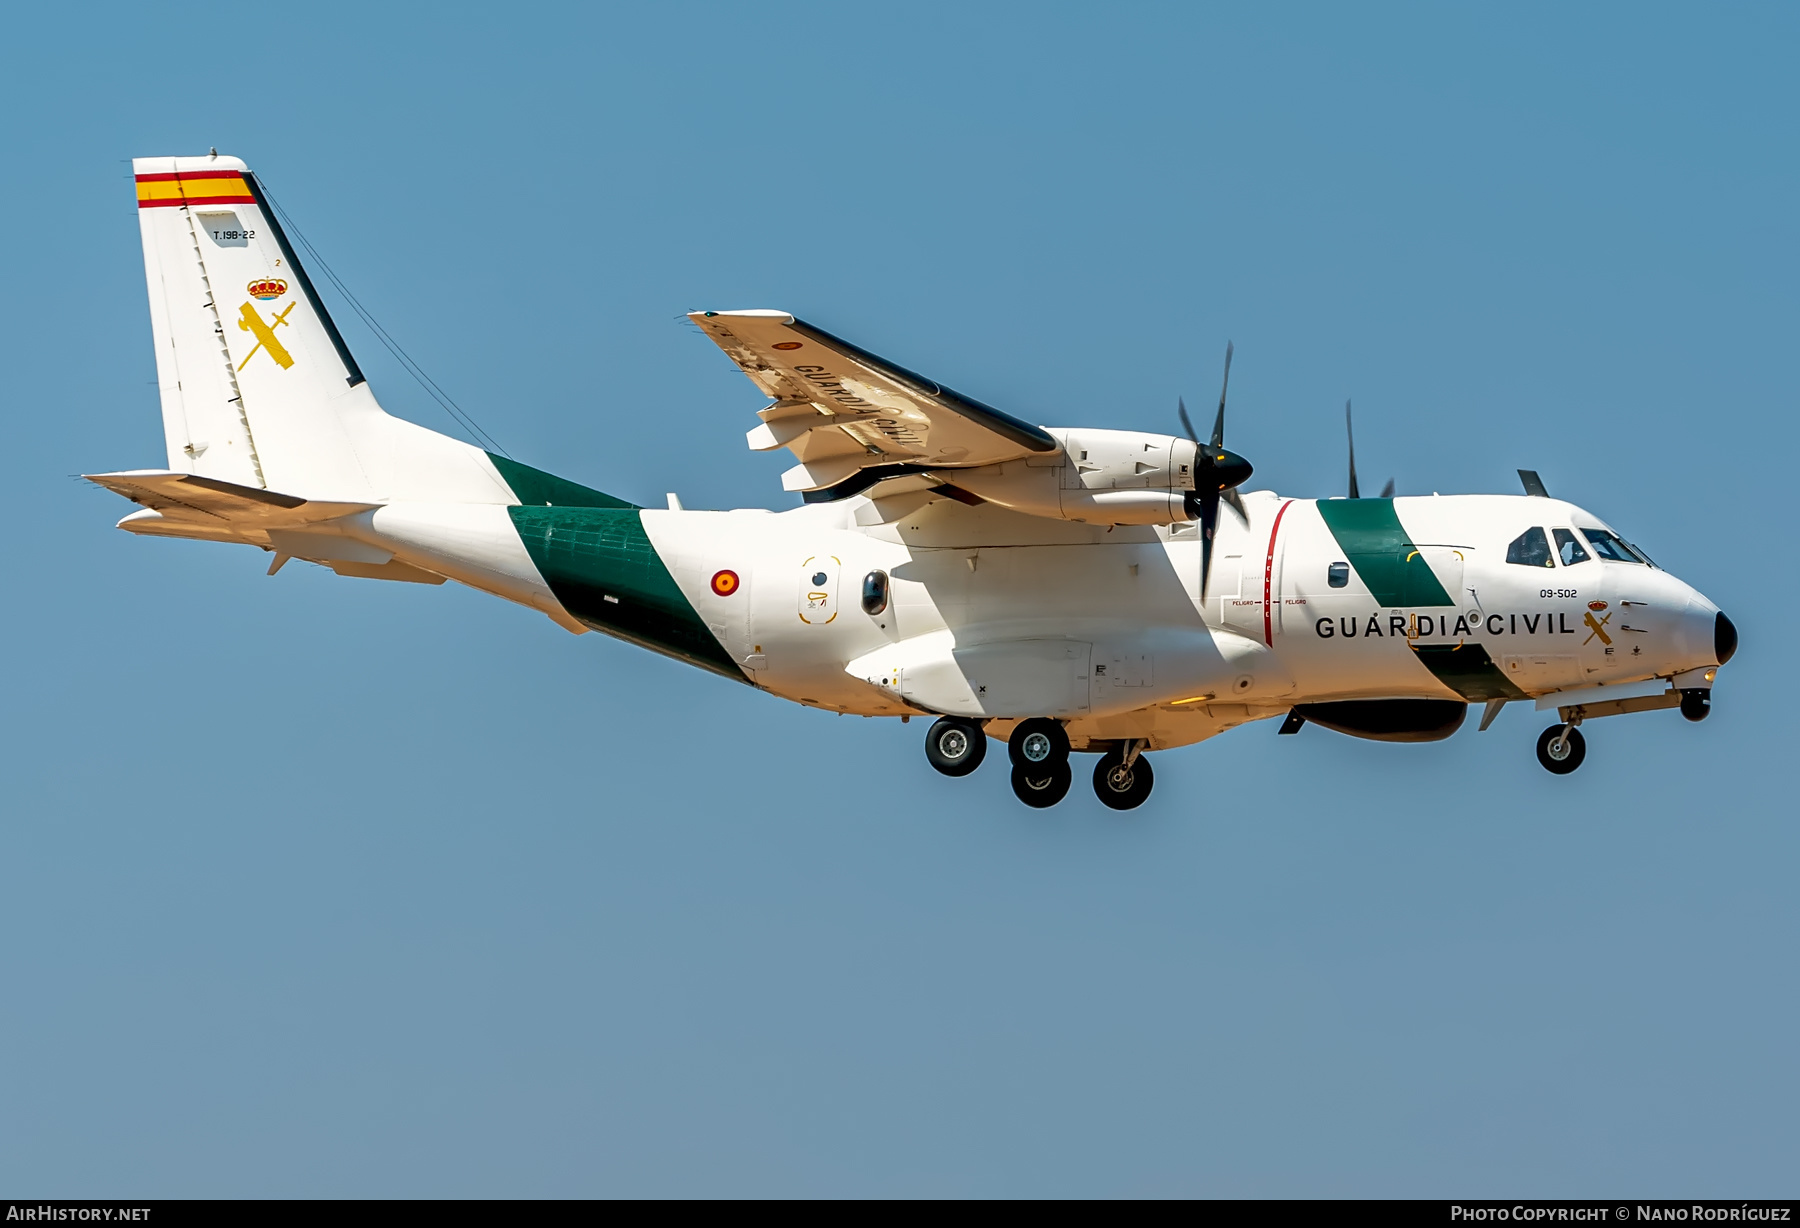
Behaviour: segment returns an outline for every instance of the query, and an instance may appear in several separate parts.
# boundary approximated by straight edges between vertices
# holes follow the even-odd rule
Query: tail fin
[[[372,503],[404,499],[490,503],[515,501],[484,451],[383,413],[297,257],[253,173],[239,159],[217,156],[135,159],[134,166],[169,469],[314,499]]]

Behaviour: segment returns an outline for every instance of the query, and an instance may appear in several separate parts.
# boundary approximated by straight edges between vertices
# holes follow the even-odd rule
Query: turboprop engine
[[[1192,440],[1167,435],[1100,429],[1051,429],[1063,448],[1060,452],[950,473],[956,487],[988,502],[1034,516],[1105,525],[1159,525],[1189,522],[1197,517],[1190,494],[1194,491],[1198,445]]]

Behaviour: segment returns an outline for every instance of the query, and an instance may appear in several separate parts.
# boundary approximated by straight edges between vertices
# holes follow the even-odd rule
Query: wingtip
[[[773,319],[785,323],[792,323],[796,319],[791,313],[777,309],[730,309],[726,310],[695,310],[687,313],[688,318],[697,322],[718,317],[729,318],[748,318]]]

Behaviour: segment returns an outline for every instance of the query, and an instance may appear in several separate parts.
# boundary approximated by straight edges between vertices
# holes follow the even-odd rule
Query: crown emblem
[[[247,287],[247,292],[254,298],[264,301],[272,300],[286,293],[288,289],[288,282],[278,278],[263,278],[251,281]]]

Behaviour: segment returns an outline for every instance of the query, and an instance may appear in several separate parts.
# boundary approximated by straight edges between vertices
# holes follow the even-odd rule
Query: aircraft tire
[[[1536,752],[1539,762],[1546,770],[1559,775],[1573,773],[1585,760],[1585,739],[1578,729],[1568,727],[1566,734],[1564,725],[1558,724],[1545,729],[1537,741]],[[1566,739],[1565,745],[1557,748],[1562,753],[1556,754],[1552,749],[1558,741]]]
[[[933,768],[946,776],[959,777],[968,775],[979,767],[987,751],[987,737],[975,722],[945,716],[936,721],[928,730],[925,745],[926,757]]]
[[[1069,737],[1061,722],[1049,718],[1037,717],[1022,721],[1014,728],[1007,742],[1009,758],[1015,767],[1041,768],[1059,763],[1066,764],[1070,753]]]
[[[1065,760],[1051,765],[1015,766],[1011,774],[1011,782],[1014,793],[1027,806],[1040,809],[1052,807],[1065,798],[1072,784],[1072,771]]]
[[[1102,755],[1093,773],[1093,788],[1099,800],[1109,808],[1120,811],[1134,809],[1148,799],[1154,784],[1154,774],[1149,759],[1141,753],[1128,769],[1125,765],[1125,755],[1117,749]]]
[[[1688,689],[1682,691],[1679,707],[1682,716],[1692,722],[1703,721],[1710,713],[1710,690],[1702,689]]]

